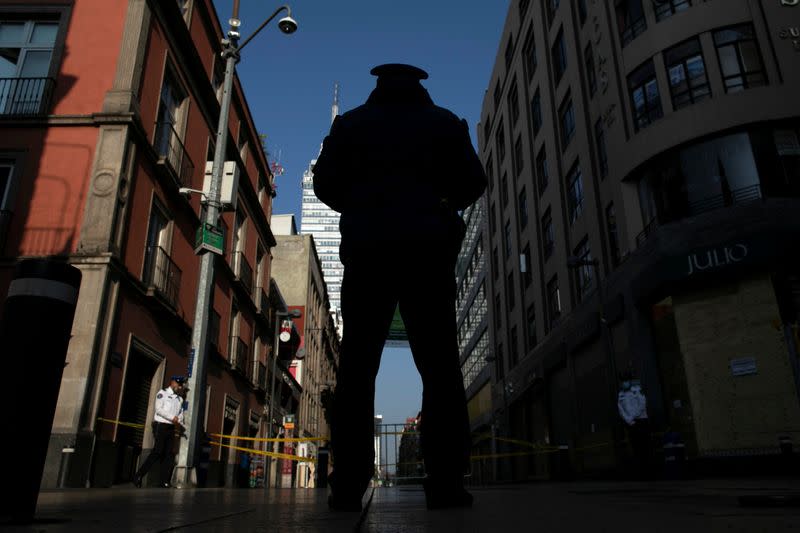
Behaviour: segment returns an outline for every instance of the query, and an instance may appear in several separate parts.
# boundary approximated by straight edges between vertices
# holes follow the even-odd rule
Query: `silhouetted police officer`
[[[357,510],[374,471],[373,424],[375,381],[385,340],[398,303],[409,338],[410,346],[423,383],[423,420],[422,447],[427,475],[425,486],[428,508],[472,505],[472,497],[463,488],[463,475],[469,467],[469,426],[456,335],[455,296],[455,263],[466,228],[458,212],[475,202],[485,190],[486,176],[470,140],[468,125],[449,111],[435,105],[419,81],[428,77],[425,71],[409,65],[389,64],[376,67],[370,72],[378,77],[377,86],[364,104],[335,119],[314,169],[314,190],[319,199],[340,213],[341,242],[340,255],[345,268],[342,288],[342,316],[346,323],[334,400],[331,440],[334,465],[329,503],[334,510]]]

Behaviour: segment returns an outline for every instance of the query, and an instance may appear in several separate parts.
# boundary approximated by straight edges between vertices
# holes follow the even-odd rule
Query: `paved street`
[[[87,490],[48,491],[41,493],[36,524],[8,529],[23,532],[175,531],[242,532],[248,531],[291,532],[454,532],[518,531],[701,532],[768,532],[800,530],[800,508],[795,500],[793,505],[751,506],[741,505],[740,496],[800,496],[800,480],[728,480],[679,482],[636,483],[630,482],[595,482],[506,485],[472,489],[476,499],[475,508],[467,510],[426,511],[422,490],[416,487],[376,489],[371,503],[365,513],[330,513],[326,505],[327,490],[280,490],[266,495],[260,490],[232,489],[173,490],[120,488]]]

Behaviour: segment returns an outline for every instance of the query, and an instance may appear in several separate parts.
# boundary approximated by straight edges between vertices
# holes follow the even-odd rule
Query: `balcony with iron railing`
[[[43,116],[49,113],[56,80],[49,78],[0,78],[0,116]]]
[[[236,278],[242,285],[248,294],[252,294],[253,282],[253,271],[243,251],[234,252],[234,271]]]
[[[191,187],[191,177],[194,171],[194,166],[178,133],[174,128],[172,123],[164,121],[156,123],[156,131],[154,139],[154,147],[159,157],[158,164],[169,168],[173,177],[180,186]]]
[[[762,200],[765,196],[760,183],[733,190],[725,189],[718,194],[686,203],[685,207],[672,213],[664,220],[660,222],[657,217],[651,220],[637,236],[636,241],[637,248],[644,244],[660,225],[685,218],[698,215],[726,207],[739,206]]]
[[[147,248],[145,263],[145,275],[144,279],[149,291],[153,291],[161,295],[172,308],[177,308],[179,287],[181,282],[182,272],[172,260],[167,252],[162,248],[158,246],[151,246]]]
[[[247,362],[248,346],[239,336],[231,336],[229,346],[229,362],[232,368],[238,371],[243,375],[249,377],[249,368]]]

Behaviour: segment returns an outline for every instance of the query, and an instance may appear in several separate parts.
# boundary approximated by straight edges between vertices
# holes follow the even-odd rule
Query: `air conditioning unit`
[[[220,194],[220,201],[224,209],[235,211],[237,206],[239,169],[234,161],[226,161],[223,166],[222,179]],[[203,191],[207,196],[210,192],[210,187],[213,165],[213,161],[207,161],[205,171],[203,186]]]

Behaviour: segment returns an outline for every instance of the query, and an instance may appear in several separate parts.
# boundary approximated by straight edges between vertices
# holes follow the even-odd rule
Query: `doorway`
[[[134,427],[119,425],[116,432],[117,454],[116,469],[113,483],[124,483],[132,480],[136,470],[143,447],[146,427],[151,422],[150,411],[150,405],[154,391],[154,381],[159,365],[158,360],[132,345],[129,354],[124,382],[122,399],[119,412],[119,421],[142,425],[144,427]]]

